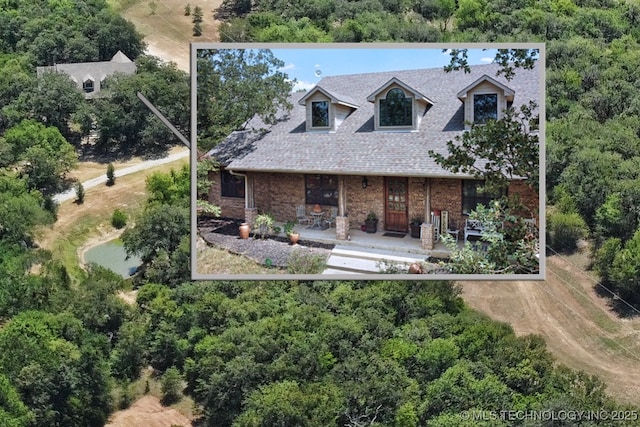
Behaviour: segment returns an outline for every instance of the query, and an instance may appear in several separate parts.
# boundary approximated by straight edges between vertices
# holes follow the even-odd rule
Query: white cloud
[[[307,91],[314,87],[316,84],[312,82],[301,81],[297,81],[294,85],[292,90],[293,92],[302,91],[302,90]]]
[[[486,63],[492,63],[494,59],[495,58],[489,57],[482,57],[480,60],[481,62]]]
[[[279,71],[285,71],[292,70],[296,68],[295,64],[291,63],[289,64],[287,64],[279,69]]]

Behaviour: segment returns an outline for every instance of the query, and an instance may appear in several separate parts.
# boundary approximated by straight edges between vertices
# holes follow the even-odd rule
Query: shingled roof
[[[67,74],[76,84],[81,90],[83,87],[83,82],[89,79],[94,82],[94,91],[85,94],[85,98],[92,98],[100,96],[101,84],[105,78],[116,73],[133,74],[136,70],[136,64],[123,53],[119,51],[108,61],[87,62],[79,63],[68,63],[58,64],[51,66],[36,67],[37,76],[39,77],[46,72],[61,72]]]
[[[440,68],[324,77],[317,85],[330,94],[345,94],[358,106],[334,132],[305,132],[305,106],[297,103],[306,93],[293,93],[290,100],[293,106],[288,119],[278,122],[265,133],[252,135],[248,130],[240,139],[236,133],[209,152],[211,156],[218,158],[225,167],[238,172],[251,171],[271,172],[436,177],[457,177],[466,176],[443,170],[428,154],[429,149],[447,155],[446,143],[465,130],[463,104],[458,97],[460,92],[485,75],[514,91],[513,105],[518,106],[533,100],[540,104],[541,98],[538,70],[518,70],[514,79],[510,81],[496,75],[498,64],[472,66],[470,73],[458,72],[446,73]],[[421,119],[418,131],[374,131],[374,106],[366,98],[394,78],[419,91],[434,104]],[[242,140],[242,150],[236,146]]]

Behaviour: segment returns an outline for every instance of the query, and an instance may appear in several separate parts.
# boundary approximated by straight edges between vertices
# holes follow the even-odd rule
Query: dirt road
[[[544,338],[548,348],[560,363],[597,375],[607,383],[609,393],[621,401],[640,404],[640,318],[625,319],[617,317],[607,305],[607,300],[597,295],[594,290],[594,278],[585,272],[578,259],[559,256],[547,257],[547,280],[540,282],[473,282],[463,283],[463,297],[470,306],[483,312],[495,319],[511,324],[518,335],[537,334]]]
[[[169,163],[188,157],[190,152],[186,147],[177,151],[164,158],[152,160],[147,160],[134,165],[115,170],[114,174],[116,178],[120,177],[151,168],[161,165]],[[106,174],[81,182],[85,190],[107,183],[106,182],[107,178]],[[76,197],[75,191],[74,187],[62,193],[56,194],[53,198],[56,202],[61,203],[67,200],[70,200]]]

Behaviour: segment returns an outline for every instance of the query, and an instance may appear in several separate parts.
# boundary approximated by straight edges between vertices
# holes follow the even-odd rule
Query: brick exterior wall
[[[378,221],[377,230],[384,230],[384,177],[372,176],[367,177],[368,184],[366,189],[362,189],[362,176],[346,176],[345,183],[347,198],[346,208],[349,218],[350,228],[354,228],[359,229],[361,225],[365,223],[367,215],[372,211],[377,215]]]
[[[521,216],[528,218],[532,215],[537,219],[536,223],[538,223],[539,203],[539,196],[537,191],[531,187],[524,181],[511,181],[508,189],[509,195],[518,193],[520,196],[520,200],[531,212],[521,212]]]
[[[449,179],[431,178],[431,210],[437,209],[441,211],[448,211],[449,215],[449,223],[447,227],[459,229],[464,226],[464,218],[462,214],[462,181],[459,179]],[[445,225],[442,225],[443,230]]]
[[[296,208],[298,205],[305,204],[305,179],[303,174],[254,173],[254,189],[255,207],[262,213],[271,213],[279,221],[296,220]],[[308,205],[306,210],[307,214],[313,207],[313,205]]]
[[[303,174],[256,173],[254,183],[255,207],[261,212],[271,212],[278,221],[296,220],[296,206],[304,204],[308,214],[315,205],[305,205],[305,178]],[[367,176],[368,185],[366,189],[362,189],[362,176],[345,176],[347,199],[346,208],[348,215],[348,227],[358,229],[364,222],[369,212],[374,211],[379,219],[378,230],[384,230],[384,177]],[[465,218],[462,214],[462,179],[431,178],[431,208],[449,212],[449,228],[463,228]],[[244,199],[221,197],[219,172],[210,172],[210,178],[213,182],[209,194],[209,201],[220,206],[224,217],[245,219]],[[419,217],[424,221],[425,197],[425,178],[409,177],[408,182],[408,220]],[[538,194],[522,181],[510,182],[509,194],[520,194],[522,202],[537,215],[538,209]],[[332,206],[321,206],[324,210],[329,211]]]
[[[409,224],[415,218],[420,218],[421,222],[424,222],[425,204],[425,178],[410,177],[408,180],[408,197],[409,201],[408,212],[408,218]]]
[[[218,171],[209,171],[208,177],[212,184],[209,190],[209,197],[208,195],[209,202],[220,207],[222,216],[231,218],[244,219],[245,215],[244,209],[245,207],[245,203],[244,198],[222,197],[221,194],[221,173]]]

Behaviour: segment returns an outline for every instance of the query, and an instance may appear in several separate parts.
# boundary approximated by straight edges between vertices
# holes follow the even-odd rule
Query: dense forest
[[[547,116],[546,187],[549,202],[548,233],[547,240],[554,250],[569,252],[575,250],[578,239],[589,238],[594,242],[593,266],[600,276],[604,286],[631,304],[640,305],[640,174],[640,79],[636,71],[640,65],[640,4],[632,0],[557,0],[535,1],[442,0],[364,1],[332,0],[298,1],[262,0],[224,0],[222,14],[227,19],[219,29],[222,41],[344,42],[402,41],[407,42],[546,42],[546,112]]]
[[[58,211],[50,196],[69,184],[66,176],[83,152],[79,140],[94,130],[96,152],[130,154],[166,147],[174,138],[138,101],[134,93],[141,90],[182,130],[188,129],[188,77],[173,66],[143,55],[144,43],[133,27],[110,10],[104,0],[53,0],[46,2],[0,1],[0,426],[102,426],[111,412],[131,402],[130,385],[148,365],[162,384],[166,404],[187,393],[202,410],[200,424],[215,426],[400,426],[555,425],[559,423],[495,417],[496,411],[630,410],[610,399],[601,380],[557,365],[538,336],[517,337],[511,328],[466,308],[454,283],[441,282],[295,282],[190,282],[189,277],[189,170],[153,174],[147,181],[148,201],[136,224],[122,236],[127,250],[141,255],[147,265],[137,280],[137,304],[129,305],[116,296],[127,284],[107,270],[92,266],[77,280],[54,255],[34,245],[36,226],[54,223]],[[640,5],[633,0],[537,1],[428,0],[380,1],[315,0],[290,2],[237,0],[225,2],[221,39],[231,41],[547,41],[547,190],[549,198],[548,243],[556,250],[573,251],[579,237],[594,241],[594,266],[605,284],[627,301],[640,304],[640,76]],[[37,80],[34,67],[62,62],[107,60],[119,49],[138,63],[135,76],[116,76],[109,85],[111,96],[89,104],[64,75],[48,74]],[[614,420],[588,421],[564,419],[561,425],[622,425]],[[218,138],[213,121],[202,129],[213,142]],[[227,111],[211,110],[209,118],[226,117]]]

